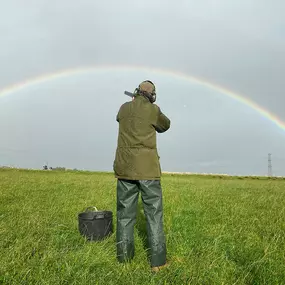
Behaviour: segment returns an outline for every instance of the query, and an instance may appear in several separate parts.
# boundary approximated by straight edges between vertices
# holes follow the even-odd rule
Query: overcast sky
[[[60,70],[85,66],[114,65],[144,66],[182,72],[190,76],[199,77],[240,94],[252,100],[285,122],[285,16],[285,2],[281,0],[241,0],[237,1],[219,0],[142,1],[46,0],[0,1],[0,89],[48,73],[56,72]],[[96,170],[111,170],[116,147],[118,128],[115,118],[120,105],[130,99],[123,94],[124,90],[133,91],[142,80],[149,79],[155,82],[157,89],[157,103],[171,120],[171,128],[167,133],[158,135],[158,147],[163,170],[239,174],[267,174],[267,154],[272,153],[273,175],[285,175],[285,132],[253,109],[215,90],[173,76],[146,71],[132,69],[96,70],[90,72],[75,74],[29,87],[0,98],[0,165],[8,165],[35,168],[42,168],[46,161],[52,166]]]

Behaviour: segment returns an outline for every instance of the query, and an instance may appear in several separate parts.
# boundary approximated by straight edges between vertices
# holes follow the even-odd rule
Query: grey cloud
[[[0,15],[1,49],[0,58],[0,88],[31,77],[65,68],[89,65],[108,64],[141,65],[172,69],[201,77],[235,91],[255,101],[285,121],[284,105],[285,99],[283,92],[285,85],[283,78],[285,63],[284,37],[282,33],[285,22],[282,12],[285,5],[283,1],[198,1],[141,1],[45,1],[15,1],[1,2]],[[142,78],[149,76],[156,82],[159,92],[159,103],[172,120],[172,129],[159,138],[163,169],[220,172],[266,172],[266,154],[272,151],[275,155],[275,168],[278,174],[284,172],[284,133],[256,112],[217,93],[202,87],[198,88],[188,82],[168,78],[150,73],[137,72],[126,74],[113,72],[105,76],[98,73],[40,85],[34,89],[26,89],[6,99],[0,98],[0,130],[1,134],[0,151],[5,163],[19,163],[34,167],[49,158],[54,164],[65,164],[71,167],[110,169],[116,144],[117,126],[114,117],[120,104],[126,99],[122,93],[125,89],[134,88]],[[104,118],[104,124],[98,121],[100,113]],[[108,106],[108,112],[103,112],[102,106]],[[13,151],[9,148],[22,151]]]

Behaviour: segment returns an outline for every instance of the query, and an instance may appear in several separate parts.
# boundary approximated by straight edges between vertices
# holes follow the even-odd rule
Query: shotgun
[[[134,97],[136,95],[128,91],[125,91],[124,94],[130,97]]]

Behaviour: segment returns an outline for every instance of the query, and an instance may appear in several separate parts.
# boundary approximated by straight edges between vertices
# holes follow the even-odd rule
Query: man
[[[132,101],[124,103],[120,108],[116,119],[119,124],[118,142],[115,159],[113,167],[117,181],[117,257],[119,262],[124,262],[130,260],[134,257],[134,227],[136,220],[137,207],[139,192],[141,194],[147,225],[147,232],[150,251],[152,270],[156,272],[167,265],[166,258],[166,244],[163,226],[163,213],[162,192],[160,180],[161,176],[161,171],[156,141],[156,132],[161,133],[167,131],[170,127],[170,120],[163,114],[158,106],[154,104],[156,97],[155,85],[150,81],[143,81],[135,91],[135,95]]]

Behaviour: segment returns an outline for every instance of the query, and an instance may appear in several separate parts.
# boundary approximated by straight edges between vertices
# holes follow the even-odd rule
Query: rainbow
[[[25,80],[0,90],[0,97],[15,93],[35,85],[61,78],[72,76],[72,75],[88,73],[96,71],[101,72],[106,71],[104,72],[122,71],[126,71],[130,72],[139,71],[157,73],[157,74],[169,76],[174,78],[181,79],[204,86],[205,87],[219,92],[224,95],[253,109],[264,117],[266,118],[282,130],[285,131],[285,122],[284,122],[276,116],[257,104],[253,101],[243,96],[225,88],[218,85],[197,77],[191,76],[182,72],[165,69],[156,68],[134,65],[136,66],[122,65],[100,65],[94,66],[79,67],[60,70],[52,73],[44,74],[40,76]]]

